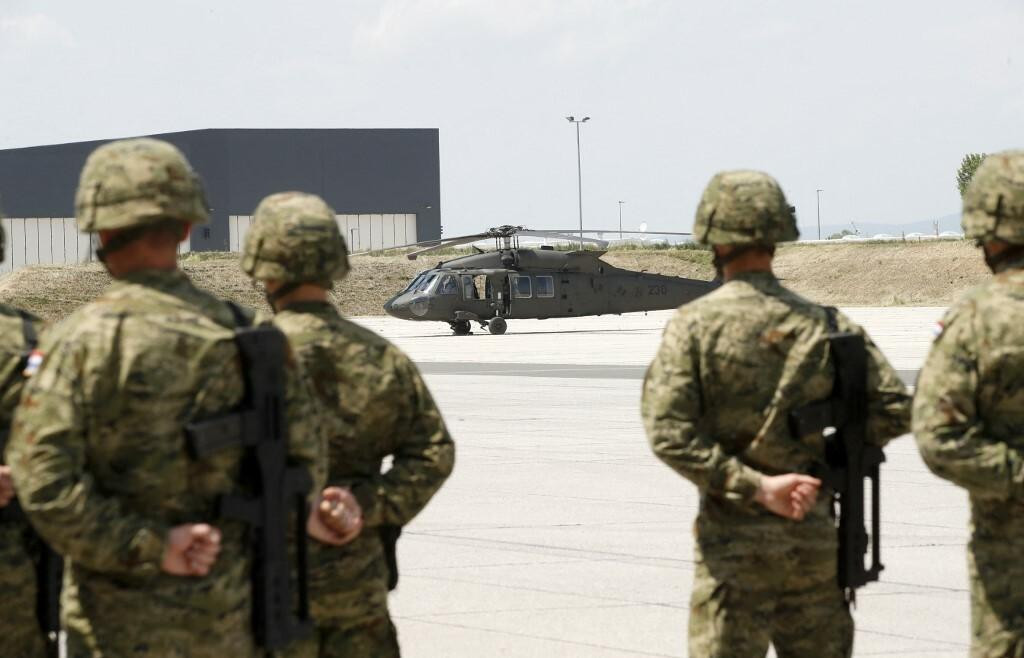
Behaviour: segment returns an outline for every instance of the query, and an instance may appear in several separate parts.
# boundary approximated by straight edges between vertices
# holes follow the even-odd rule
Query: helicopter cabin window
[[[438,290],[438,294],[443,295],[453,295],[458,293],[458,287],[454,276],[450,275],[445,275],[441,280]]]
[[[463,294],[464,300],[483,299],[491,299],[490,288],[486,275],[481,274],[477,275],[462,275]]]
[[[531,284],[531,280],[529,276],[517,275],[513,275],[512,278],[513,293],[515,298],[530,298],[532,295]]]
[[[553,276],[536,276],[536,296],[539,298],[553,298],[554,296]]]

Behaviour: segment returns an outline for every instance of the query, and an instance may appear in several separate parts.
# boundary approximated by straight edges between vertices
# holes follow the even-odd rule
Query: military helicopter
[[[447,322],[455,335],[469,335],[474,321],[494,335],[504,334],[510,319],[547,319],[670,309],[692,300],[716,288],[720,283],[620,269],[600,260],[608,242],[563,231],[532,230],[519,226],[504,225],[476,234],[431,241],[428,246],[408,254],[410,260],[441,249],[494,237],[496,249],[472,254],[441,262],[416,276],[407,287],[385,303],[384,310],[391,316],[406,320]],[[555,251],[552,246],[520,247],[519,236],[552,238],[598,245],[598,250]]]

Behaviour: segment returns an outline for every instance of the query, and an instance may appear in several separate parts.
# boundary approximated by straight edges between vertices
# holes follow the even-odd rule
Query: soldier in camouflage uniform
[[[233,411],[243,398],[244,381],[233,331],[251,315],[194,287],[176,263],[177,246],[193,224],[208,221],[201,184],[182,154],[169,143],[140,138],[102,145],[87,158],[76,197],[76,211],[81,230],[99,233],[103,247],[97,252],[116,281],[99,297],[53,328],[41,345],[42,363],[29,381],[16,414],[8,454],[22,506],[44,538],[66,558],[62,619],[70,658],[140,656],[215,658],[256,655],[250,617],[250,555],[243,524],[217,517],[217,497],[242,490],[242,448],[228,448],[200,462],[187,454],[183,423]],[[318,409],[297,368],[289,367],[287,389],[291,457],[311,468],[317,488],[326,476],[326,442],[319,430]],[[310,533],[327,539],[318,516],[310,515]]]
[[[342,548],[318,547],[311,551],[311,593],[313,614],[317,624],[314,646],[305,648],[308,656],[357,658],[363,656],[381,658],[399,655],[396,634],[387,610],[388,578],[383,538],[410,521],[425,506],[453,469],[454,447],[440,413],[413,363],[387,340],[341,317],[325,296],[332,285],[349,271],[345,244],[337,226],[334,211],[316,196],[288,191],[268,197],[259,204],[245,242],[241,268],[255,279],[265,281],[270,302],[277,312],[274,323],[285,332],[314,385],[325,410],[329,439],[329,484],[351,488],[362,511],[363,530],[355,540]],[[382,474],[382,459],[392,457],[390,468]]]
[[[972,640],[971,655],[976,658],[1024,657],[1024,382],[1024,150],[988,155],[976,172],[963,197],[963,225],[966,238],[978,241],[994,277],[968,293],[948,310],[918,380],[914,402],[913,429],[923,458],[934,473],[968,490],[971,504],[971,536],[968,553],[971,594]]]
[[[36,597],[36,578],[34,560],[38,558],[38,541],[24,517],[17,508],[14,487],[9,468],[0,456],[0,566],[0,592],[3,592],[4,611],[0,618],[0,635],[3,639],[4,653],[15,656],[43,656],[45,651],[41,632],[35,615]],[[27,360],[42,324],[40,320],[28,312],[0,304],[0,385],[0,445],[6,442],[14,411],[22,391]],[[0,226],[0,261],[4,258],[4,232]]]
[[[643,385],[642,415],[654,454],[700,489],[700,510],[695,524],[696,560],[689,626],[690,656],[741,657],[765,655],[771,642],[780,657],[838,657],[851,655],[853,622],[837,580],[837,536],[826,491],[819,494],[820,481],[807,475],[825,460],[823,435],[792,436],[787,423],[789,411],[831,395],[834,377],[829,344],[830,312],[839,331],[864,332],[842,315],[809,302],[781,286],[771,271],[774,244],[798,238],[794,215],[775,179],[757,171],[734,171],[717,174],[707,186],[697,212],[694,233],[699,243],[711,245],[725,285],[679,309],[671,320]],[[868,338],[868,439],[880,446],[909,428],[909,399],[895,371]]]

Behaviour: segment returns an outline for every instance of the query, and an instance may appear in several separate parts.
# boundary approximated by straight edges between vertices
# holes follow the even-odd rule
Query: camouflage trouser
[[[312,637],[292,648],[286,654],[288,658],[399,658],[400,655],[396,632],[385,610],[383,615],[372,619],[366,617],[351,625],[323,626],[316,628]]]
[[[968,563],[970,576],[972,637],[970,654],[972,658],[1024,658],[1024,570],[1021,566],[1021,545],[1014,541],[988,541],[983,543],[972,542],[968,552]]]
[[[398,639],[388,611],[388,573],[381,544],[376,532],[366,532],[350,544],[340,549],[315,545],[310,547],[310,605],[317,627],[313,637],[288,652],[288,658],[361,658],[366,655],[375,658],[398,658]]]
[[[689,654],[694,657],[721,658],[764,657],[771,642],[780,658],[847,658],[852,654],[853,624],[851,615],[836,582],[835,546],[823,547],[791,547],[787,550],[776,551],[770,546],[748,546],[746,551],[726,550],[723,556],[698,547],[689,625]]]
[[[36,600],[36,581],[35,568],[28,542],[28,529],[23,521],[0,520],[0,582],[0,590],[3,594],[3,611],[0,616],[0,641],[3,655],[31,657],[44,655],[45,649],[35,612]]]
[[[119,588],[111,584],[100,587],[91,582],[87,592],[66,578],[62,601],[62,623],[67,633],[67,658],[134,658],[138,657],[169,658],[254,658],[258,655],[251,630],[251,615],[248,606],[215,617],[194,609],[189,609],[164,601],[161,596],[144,590]]]

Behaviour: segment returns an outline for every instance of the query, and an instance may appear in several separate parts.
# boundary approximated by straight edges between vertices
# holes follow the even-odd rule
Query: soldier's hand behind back
[[[220,551],[221,534],[218,529],[207,524],[183,524],[172,528],[168,534],[164,555],[161,566],[164,572],[174,575],[199,577],[208,574]]]
[[[359,535],[363,527],[362,510],[354,495],[347,489],[339,487],[328,487],[323,490],[321,498],[311,511],[307,526],[308,534],[321,542],[339,546],[349,543]]]
[[[791,473],[775,476],[762,476],[760,486],[755,495],[755,500],[773,513],[786,518],[799,521],[803,519],[806,514],[814,505],[821,485],[821,481],[808,475]]]
[[[0,508],[6,507],[15,496],[15,490],[12,478],[10,467],[4,465],[0,465]]]

